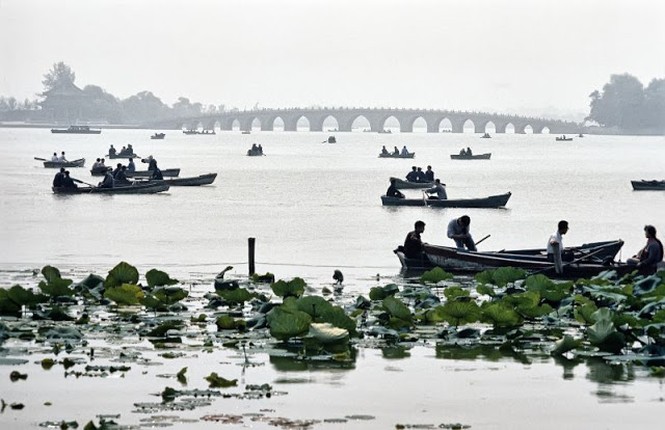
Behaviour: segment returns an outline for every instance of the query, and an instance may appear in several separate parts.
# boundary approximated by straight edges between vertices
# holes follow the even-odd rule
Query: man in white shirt
[[[559,220],[557,231],[553,234],[550,237],[547,244],[547,255],[548,261],[551,261],[555,263],[557,273],[561,273],[563,269],[562,262],[562,254],[564,246],[562,240],[562,236],[566,234],[569,229],[567,220]]]
[[[59,161],[59,158],[56,152],[54,152],[52,157],[51,161],[55,162]]]
[[[65,153],[66,152],[62,151],[61,155],[58,159],[58,161],[62,162],[66,162],[67,161],[65,157]]]

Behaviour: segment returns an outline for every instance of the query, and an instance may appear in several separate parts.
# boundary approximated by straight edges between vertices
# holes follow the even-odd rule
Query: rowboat
[[[491,138],[491,135],[489,133],[485,133],[480,137],[483,138]]]
[[[414,158],[415,156],[415,152],[410,152],[412,153],[404,154],[398,154],[390,153],[386,154],[382,153],[379,154],[379,158]]]
[[[51,129],[51,133],[60,134],[100,134],[102,129],[92,129],[88,126],[77,126],[73,125],[66,129]]]
[[[454,160],[489,160],[491,156],[491,153],[485,153],[483,154],[464,155],[458,154],[452,154],[451,153],[450,158]]]
[[[85,158],[69,161],[43,161],[43,165],[47,168],[78,167],[83,167],[85,163]]]
[[[139,158],[141,157],[136,154],[118,153],[114,154],[108,154],[104,157],[111,159],[122,159],[135,158]]]
[[[195,177],[175,178],[169,179],[165,179],[162,181],[171,186],[195,186],[208,185],[213,183],[216,179],[217,173],[209,173],[207,174],[203,174]]]
[[[136,183],[126,186],[122,186],[110,188],[90,187],[67,188],[59,187],[52,187],[53,192],[56,194],[135,194],[151,194],[166,191],[169,189],[169,184],[162,181],[156,181],[158,182]]]
[[[382,206],[427,206],[439,208],[461,207],[464,208],[500,208],[506,205],[512,193],[508,192],[504,194],[488,196],[488,197],[465,199],[448,199],[444,200],[434,199],[410,199],[393,197],[389,197],[385,195],[381,196]]]
[[[152,176],[152,170],[142,170],[144,171],[125,172],[127,177],[141,178],[148,177]],[[168,169],[161,169],[162,177],[178,177],[180,172],[180,168],[170,168]]]
[[[248,149],[246,155],[249,156],[262,156],[265,154],[260,150],[256,150]]]
[[[555,140],[558,141],[571,141],[574,139],[571,137],[568,138],[564,136],[560,137],[556,137]]]
[[[413,182],[394,177],[390,177],[390,181],[395,181],[395,185],[397,189],[417,189],[430,188],[434,186],[434,182]]]
[[[613,252],[617,243],[623,244],[623,241],[615,241],[607,250],[603,247],[596,249],[592,247],[578,248],[578,252],[573,254],[573,259],[569,262],[563,262],[563,273],[556,273],[554,263],[549,261],[545,257],[525,256],[524,254],[504,252],[483,252],[463,250],[453,247],[424,244],[424,259],[407,259],[400,248],[394,251],[400,260],[403,268],[410,271],[428,270],[433,267],[439,267],[451,273],[476,273],[486,270],[496,269],[502,267],[514,267],[523,269],[533,273],[541,273],[549,277],[571,279],[592,277],[606,270],[615,270],[621,274],[627,273],[635,269],[635,267],[613,261],[614,256]],[[602,262],[597,259],[597,255],[605,253],[606,257]]]
[[[152,135],[151,136],[150,138],[154,140],[161,140],[165,138],[165,133],[156,133]]]
[[[631,181],[632,186],[634,191],[647,190],[665,190],[665,180],[649,180],[651,181],[643,180],[638,181],[636,180]]]
[[[187,135],[214,135],[217,133],[213,130],[201,130],[203,131],[195,130],[183,130],[183,133]]]

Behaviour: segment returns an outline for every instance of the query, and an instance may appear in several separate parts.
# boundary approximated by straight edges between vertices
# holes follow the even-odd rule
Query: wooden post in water
[[[248,252],[249,272],[249,276],[251,276],[255,274],[255,238],[251,237],[249,238],[248,239]]]

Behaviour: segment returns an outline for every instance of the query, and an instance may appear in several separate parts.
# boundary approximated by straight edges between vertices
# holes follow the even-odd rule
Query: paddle
[[[424,206],[428,207],[427,199],[428,201],[428,196],[425,190],[422,191],[423,197]]]
[[[93,188],[95,188],[98,186],[82,181],[75,178],[71,178],[73,181],[79,183],[87,185]]]
[[[604,247],[603,249],[599,249],[584,256],[578,258],[566,263],[561,266],[562,269],[572,264],[578,263],[591,257],[603,251],[605,251]],[[549,270],[555,269],[556,268],[553,264],[551,267],[548,267],[537,271],[530,274],[531,275],[539,274]]]
[[[48,160],[43,158],[37,157],[32,157],[36,160],[41,161],[50,161]]]
[[[477,245],[485,240],[491,236],[491,234],[489,234],[487,235],[481,239],[475,242],[476,247]]]

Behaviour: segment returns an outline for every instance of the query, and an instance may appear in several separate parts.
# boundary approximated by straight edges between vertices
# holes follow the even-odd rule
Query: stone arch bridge
[[[363,117],[369,122],[371,131],[376,132],[384,131],[386,122],[393,117],[399,123],[400,131],[405,133],[413,132],[415,122],[420,119],[424,120],[428,134],[441,132],[445,120],[449,121],[448,131],[455,133],[462,133],[467,122],[471,122],[476,133],[484,133],[490,123],[494,125],[495,133],[505,133],[508,126],[512,125],[515,133],[525,133],[528,127],[535,134],[543,133],[545,129],[554,134],[566,133],[571,134],[583,132],[583,126],[576,123],[542,118],[467,111],[385,108],[323,108],[294,108],[249,110],[241,111],[237,110],[211,114],[204,114],[194,117],[165,120],[143,124],[144,128],[163,129],[194,129],[201,128],[211,130],[217,127],[222,130],[233,130],[234,126],[243,131],[250,131],[258,124],[261,131],[273,131],[277,120],[281,119],[284,131],[296,131],[303,118],[308,122],[310,131],[323,131],[325,121],[335,120],[338,124],[337,131],[352,131],[352,126],[357,119]]]

